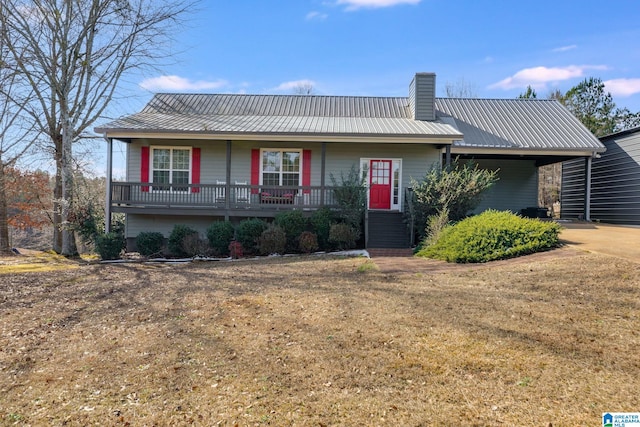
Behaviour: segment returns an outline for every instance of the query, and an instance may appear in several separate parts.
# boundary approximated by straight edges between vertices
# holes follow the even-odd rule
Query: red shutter
[[[140,183],[149,183],[149,176],[150,168],[149,170],[150,154],[150,148],[147,146],[143,146],[141,149],[141,172]],[[149,192],[149,186],[142,186],[141,189],[142,192]]]
[[[312,150],[303,150],[302,163],[302,183],[303,187],[309,187],[311,184],[311,158]],[[303,193],[307,194],[311,193],[310,188],[304,188]]]
[[[251,149],[251,185],[257,187],[252,187],[251,192],[253,194],[258,194],[258,190],[257,186],[259,185],[260,177],[260,149]]]
[[[196,147],[192,148],[192,175],[191,184],[200,184],[200,175],[201,153],[201,149]],[[191,193],[200,193],[200,186],[195,186],[191,188]]]

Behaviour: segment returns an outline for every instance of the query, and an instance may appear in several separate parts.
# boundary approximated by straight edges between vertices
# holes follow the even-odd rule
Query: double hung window
[[[270,149],[262,151],[261,177],[263,186],[297,186],[301,185],[301,150],[274,150]]]
[[[191,148],[177,148],[159,147],[157,148],[152,148],[152,182],[154,191],[161,191],[184,192],[188,191],[188,186],[179,186],[182,184],[190,184]]]

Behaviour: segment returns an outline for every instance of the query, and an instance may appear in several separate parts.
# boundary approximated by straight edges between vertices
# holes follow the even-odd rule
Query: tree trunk
[[[0,253],[11,253],[11,248],[9,240],[8,223],[8,218],[6,194],[5,173],[4,165],[0,159]]]
[[[56,166],[56,170],[53,194],[53,234],[52,249],[57,253],[62,253],[62,221],[61,217],[62,195],[62,172],[61,149],[61,138],[56,138],[55,143],[55,154],[54,152]]]
[[[72,149],[73,137],[67,120],[65,120],[62,138],[62,144],[61,169],[62,181],[61,216],[61,230],[62,246],[60,254],[69,257],[78,255],[72,221],[70,221],[71,211],[74,204],[74,186],[73,163]]]

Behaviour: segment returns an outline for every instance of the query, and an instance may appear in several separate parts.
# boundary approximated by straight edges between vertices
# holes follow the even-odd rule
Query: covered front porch
[[[110,202],[113,212],[141,214],[200,215],[218,216],[227,218],[234,217],[271,217],[279,211],[295,209],[311,212],[321,207],[338,208],[339,206],[335,196],[334,187],[322,186],[274,186],[252,185],[244,183],[192,184],[160,184],[133,182],[111,182]]]

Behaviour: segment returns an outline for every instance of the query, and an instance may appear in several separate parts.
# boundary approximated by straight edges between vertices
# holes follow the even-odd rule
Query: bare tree
[[[49,140],[54,156],[56,172],[53,250],[70,257],[77,253],[74,235],[69,218],[74,201],[73,164],[73,143],[78,141],[102,115],[115,94],[122,76],[133,70],[155,65],[161,60],[168,57],[168,42],[181,18],[196,0],[3,0],[0,4],[0,26],[6,30],[1,33],[8,52],[15,60],[16,70],[26,78],[36,98],[25,108]],[[30,61],[19,60],[26,55]]]
[[[445,85],[445,92],[447,97],[452,98],[478,98],[477,90],[476,86],[472,83],[468,82],[463,78],[459,78],[457,82],[453,83],[448,81]]]
[[[29,116],[24,114],[24,105],[28,102],[31,92],[23,88],[20,74],[15,71],[10,62],[12,59],[3,42],[4,37],[0,37],[0,253],[11,253],[8,226],[7,177],[7,173],[29,150],[37,139],[38,134],[35,130],[35,127]],[[4,26],[0,31],[6,31]]]
[[[310,95],[314,94],[315,90],[313,82],[305,80],[298,82],[292,89],[293,94],[298,95]]]

